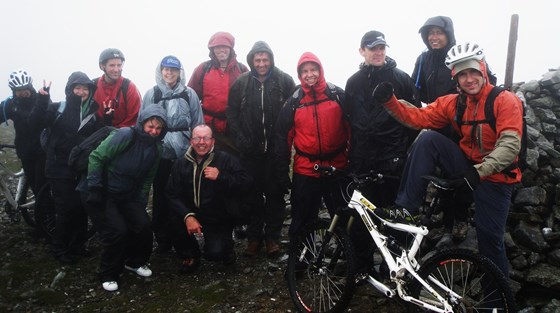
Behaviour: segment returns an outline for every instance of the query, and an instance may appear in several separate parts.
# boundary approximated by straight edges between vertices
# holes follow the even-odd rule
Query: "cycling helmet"
[[[26,71],[22,69],[15,71],[10,74],[9,83],[9,87],[13,90],[19,90],[23,89],[32,88],[32,79]]]
[[[115,59],[117,58],[121,59],[124,63],[125,59],[124,55],[119,49],[113,48],[109,48],[102,51],[99,58],[99,65],[104,64],[110,59]]]
[[[472,60],[477,62],[484,59],[484,53],[482,48],[478,44],[466,42],[467,43],[458,44],[454,46],[448,51],[445,62],[446,66],[452,71],[456,65],[465,61]]]

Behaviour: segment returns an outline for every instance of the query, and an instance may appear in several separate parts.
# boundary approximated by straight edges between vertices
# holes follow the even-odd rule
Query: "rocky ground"
[[[178,270],[179,260],[173,255],[153,255],[150,264],[154,274],[150,279],[143,279],[130,272],[123,273],[119,291],[111,293],[104,291],[96,277],[99,248],[96,238],[90,240],[89,248],[92,253],[91,257],[81,259],[77,264],[70,266],[61,266],[51,257],[49,243],[43,238],[34,236],[30,227],[23,222],[12,224],[2,211],[0,225],[0,312],[270,312],[295,312],[283,276],[287,256],[283,253],[277,258],[269,259],[263,254],[253,259],[239,256],[237,264],[232,267],[204,262],[199,272],[195,274],[181,274]],[[382,298],[370,287],[364,286],[359,289],[352,302],[350,311],[359,312],[399,312],[403,310],[395,301]],[[237,240],[236,250],[240,256],[246,245],[244,240]],[[284,250],[287,244],[283,242]]]

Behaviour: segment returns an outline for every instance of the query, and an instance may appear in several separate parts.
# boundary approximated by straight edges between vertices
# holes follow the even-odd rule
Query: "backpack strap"
[[[4,119],[6,126],[8,126],[8,119],[6,111],[6,108],[8,104],[8,101],[12,99],[12,96],[8,96],[3,102],[2,111]]]
[[[202,91],[203,89],[203,81],[205,76],[210,70],[212,66],[212,60],[208,60],[204,65],[203,70],[200,76],[199,83]]]

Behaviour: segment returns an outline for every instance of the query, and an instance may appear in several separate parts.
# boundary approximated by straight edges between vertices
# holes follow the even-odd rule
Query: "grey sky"
[[[62,100],[64,87],[70,73],[77,70],[85,71],[92,79],[102,74],[97,65],[99,53],[106,47],[118,47],[126,56],[124,75],[136,83],[142,95],[155,84],[154,66],[166,55],[174,54],[182,61],[188,78],[198,64],[208,59],[207,41],[215,31],[229,31],[235,36],[238,60],[246,64],[246,55],[255,41],[262,40],[268,42],[275,54],[276,65],[291,75],[299,84],[295,69],[297,61],[304,51],[314,52],[323,62],[326,79],[343,87],[348,77],[356,71],[362,59],[358,52],[360,38],[367,31],[375,29],[384,32],[389,45],[388,55],[396,60],[398,67],[411,74],[416,58],[425,47],[418,33],[419,28],[430,16],[445,15],[453,19],[457,41],[475,41],[485,49],[488,61],[501,84],[504,77],[511,14],[519,14],[519,34],[514,76],[516,82],[540,78],[548,69],[560,67],[560,25],[557,21],[560,4],[555,1],[531,0],[412,1],[408,0],[376,1],[353,0],[335,1],[242,1],[213,0],[209,1],[129,0],[67,1],[19,0],[0,2],[2,38],[2,60],[0,64],[0,97],[4,98],[11,94],[7,84],[8,75],[11,71],[21,68],[27,69],[33,77],[35,87],[40,89],[43,80],[52,81],[52,101]]]

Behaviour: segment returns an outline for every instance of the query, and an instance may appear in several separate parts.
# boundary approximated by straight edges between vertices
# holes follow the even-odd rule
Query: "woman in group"
[[[160,106],[150,106],[139,114],[137,125],[133,127],[125,127],[112,132],[89,156],[87,183],[85,190],[86,206],[99,233],[102,248],[99,270],[99,277],[105,290],[114,291],[118,289],[118,279],[124,267],[142,277],[150,277],[152,272],[147,263],[151,254],[153,239],[149,216],[146,210],[149,191],[158,166],[161,152],[161,142],[166,132],[166,120],[165,111]]]
[[[183,157],[190,145],[191,131],[196,126],[204,123],[202,109],[196,92],[186,85],[186,79],[180,60],[173,56],[166,56],[157,64],[155,76],[156,80],[156,86],[146,92],[143,98],[141,112],[151,106],[158,106],[164,109],[167,120],[168,130],[163,140],[163,149],[158,169],[153,184],[153,199],[152,226],[157,246],[156,251],[162,253],[168,252],[172,246],[172,241],[169,224],[170,212],[165,200],[165,189],[173,163],[177,159]]]
[[[50,103],[50,83],[39,90],[39,100],[34,107],[29,118],[31,124],[40,125],[47,128],[49,133],[46,145],[46,156],[45,173],[50,183],[55,204],[56,216],[55,230],[52,242],[54,258],[63,264],[70,264],[75,262],[75,257],[88,255],[85,245],[87,238],[87,216],[84,208],[81,203],[80,194],[76,189],[78,182],[78,174],[68,166],[68,159],[71,149],[101,126],[95,115],[98,105],[93,99],[95,85],[84,72],[74,72],[69,77],[65,90],[66,97],[65,101]]]

